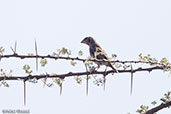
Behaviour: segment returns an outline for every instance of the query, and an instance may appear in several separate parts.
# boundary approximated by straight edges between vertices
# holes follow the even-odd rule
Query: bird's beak
[[[80,42],[82,43],[86,43],[84,39]]]

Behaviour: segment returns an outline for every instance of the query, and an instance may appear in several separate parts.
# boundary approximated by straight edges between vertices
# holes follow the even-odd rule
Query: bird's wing
[[[106,53],[102,48],[97,48],[96,60],[97,59],[104,60],[108,60],[109,61],[109,58]],[[105,63],[101,63],[110,67],[114,70],[115,70],[115,69],[110,62],[104,62]]]
[[[108,57],[105,51],[101,48],[100,47],[96,47],[95,56],[97,59],[104,59],[108,60]]]
[[[95,51],[96,49],[91,47],[89,48],[90,56],[94,58],[95,58]]]

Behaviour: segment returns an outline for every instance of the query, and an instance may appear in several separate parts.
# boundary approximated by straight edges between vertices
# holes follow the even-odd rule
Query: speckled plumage
[[[91,37],[87,37],[85,38],[80,42],[83,43],[84,43],[88,45],[89,47],[90,56],[92,56],[92,57],[97,59],[98,60],[109,60],[107,54],[106,53],[95,40]],[[103,65],[104,65],[111,67],[114,71],[115,69],[111,64],[110,62],[95,62],[98,66]]]

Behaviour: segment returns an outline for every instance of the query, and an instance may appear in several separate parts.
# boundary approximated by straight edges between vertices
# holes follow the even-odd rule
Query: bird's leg
[[[106,66],[105,71],[106,74],[107,70],[108,66]]]
[[[108,66],[107,65],[104,72],[106,73],[103,75],[107,75],[107,70]]]

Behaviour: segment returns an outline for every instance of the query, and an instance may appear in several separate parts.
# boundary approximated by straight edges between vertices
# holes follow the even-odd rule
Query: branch
[[[46,56],[41,55],[37,55],[37,52],[36,55],[20,55],[15,53],[15,54],[4,55],[0,55],[0,60],[4,58],[15,58],[26,59],[31,58],[29,59],[33,58],[37,58],[36,59],[40,58],[44,59],[44,58],[57,60],[58,59],[71,60],[75,60],[83,62],[87,61],[98,62],[108,62],[104,60],[91,59],[87,60],[89,59],[83,59],[76,57],[67,57],[59,56],[45,55]],[[163,64],[158,62],[156,63],[145,61],[124,61],[117,60],[113,61],[108,61],[114,63],[119,63],[123,64],[128,63],[133,63],[135,64],[140,63],[149,64],[153,64],[162,66],[166,66]]]
[[[0,54],[0,61],[1,59],[10,58],[29,59],[36,59],[36,70],[38,70],[38,59],[50,59],[57,60],[59,59],[64,60],[79,61],[81,62],[90,64],[89,61],[97,63],[98,62],[105,62],[110,63],[108,62],[114,63],[116,68],[120,68],[120,66],[124,68],[123,70],[121,69],[114,70],[102,71],[94,71],[96,70],[90,71],[88,69],[86,65],[86,71],[82,72],[72,72],[61,74],[57,74],[53,75],[47,74],[34,75],[30,74],[32,71],[27,72],[27,69],[23,69],[30,75],[20,76],[22,75],[9,76],[6,74],[1,75],[0,77],[0,81],[9,80],[20,80],[24,81],[24,104],[26,104],[26,81],[33,79],[40,80],[38,79],[57,78],[63,79],[65,78],[75,76],[87,76],[86,87],[86,92],[88,96],[88,81],[89,75],[93,75],[93,74],[97,75],[99,74],[104,76],[104,89],[105,87],[105,78],[108,74],[119,73],[131,73],[131,93],[132,95],[133,79],[133,74],[137,72],[147,71],[150,72],[154,70],[160,70],[167,71],[171,70],[171,63],[168,62],[166,58],[164,58],[159,62],[156,60],[146,56],[142,57],[141,55],[141,59],[133,61],[122,61],[118,60],[112,61],[99,60],[95,59],[84,59],[76,57],[71,57],[70,58],[69,53],[67,57],[65,56],[58,56],[61,54],[45,55],[38,55],[37,48],[37,44],[35,40],[35,47],[36,55],[31,54],[27,55],[21,55],[16,53],[16,43],[15,45],[15,49],[13,54],[6,55]],[[132,64],[147,64],[150,66],[146,67],[141,67],[134,69],[132,68]],[[62,92],[62,83],[57,85],[61,86],[60,87],[60,95]],[[129,65],[126,64],[131,64],[131,68]],[[31,68],[29,67],[28,67],[29,69]],[[66,51],[68,50],[63,50]],[[151,113],[146,113],[149,114]],[[128,69],[129,67],[130,69]],[[46,85],[46,82],[45,83]]]
[[[154,114],[154,113],[159,111],[160,110],[164,108],[170,107],[171,105],[171,101],[168,101],[170,102],[160,104],[160,105],[147,111],[146,114]]]
[[[44,78],[62,78],[62,79],[67,77],[78,76],[88,75],[93,74],[97,74],[106,75],[114,73],[133,73],[137,72],[146,71],[150,72],[154,70],[163,70],[164,68],[160,66],[154,66],[156,67],[144,68],[140,68],[142,67],[132,70],[121,70],[115,71],[111,70],[104,72],[106,71],[96,71],[89,73],[91,72],[78,72],[74,73],[70,72],[65,74],[60,74],[52,75],[48,74],[42,75],[37,75],[21,76],[16,76],[10,77],[4,76],[6,77],[0,77],[0,81],[5,80],[3,79],[8,80],[24,80],[26,81],[30,79],[36,78],[38,80]]]

